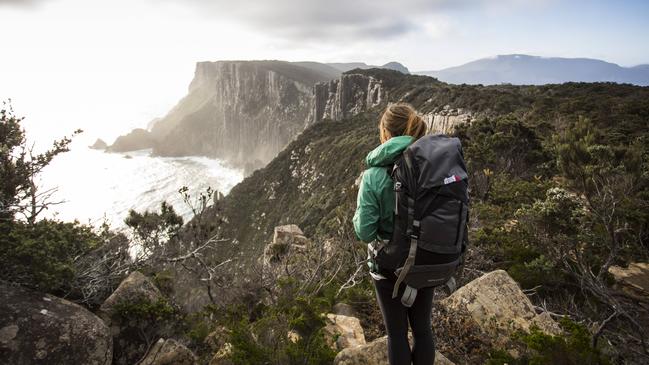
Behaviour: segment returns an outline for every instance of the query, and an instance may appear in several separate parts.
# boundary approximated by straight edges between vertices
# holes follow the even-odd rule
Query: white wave
[[[58,187],[56,199],[66,200],[63,204],[52,207],[48,215],[66,221],[77,220],[97,226],[106,220],[115,228],[120,229],[124,227],[123,221],[131,208],[137,211],[158,210],[162,201],[168,201],[186,221],[191,217],[191,209],[183,202],[178,190],[185,185],[193,196],[210,187],[226,195],[234,185],[243,180],[243,171],[229,166],[222,161],[201,157],[149,157],[150,150],[135,151],[123,154],[111,153],[83,148],[74,148],[69,152],[58,156],[43,172],[41,185],[45,188]]]

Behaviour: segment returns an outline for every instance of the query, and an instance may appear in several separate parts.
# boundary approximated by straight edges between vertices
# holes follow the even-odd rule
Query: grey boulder
[[[70,364],[111,365],[113,344],[109,328],[95,315],[81,306],[60,298],[19,287],[0,281],[0,358],[3,364]]]

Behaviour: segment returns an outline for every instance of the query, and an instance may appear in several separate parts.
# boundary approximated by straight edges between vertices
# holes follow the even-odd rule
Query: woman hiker
[[[395,185],[391,175],[392,168],[395,162],[410,145],[425,135],[427,127],[423,120],[409,104],[397,103],[387,107],[379,122],[380,145],[368,154],[365,160],[367,168],[363,175],[358,194],[356,211],[353,220],[355,231],[359,239],[368,243],[383,242],[383,246],[391,239],[394,227],[395,204]],[[390,365],[430,365],[434,363],[435,347],[431,322],[431,316],[434,287],[424,287],[415,291],[415,298],[409,307],[403,304],[401,298],[406,285],[401,285],[397,296],[393,291],[397,277],[394,271],[382,270],[370,256],[369,264],[379,306],[382,313],[388,338],[388,356]],[[460,255],[452,254],[435,256],[434,262],[446,262],[457,260]],[[412,329],[414,339],[412,350],[408,341],[408,326]],[[427,259],[425,251],[424,254],[417,253],[416,264]],[[453,222],[453,232],[458,224]]]

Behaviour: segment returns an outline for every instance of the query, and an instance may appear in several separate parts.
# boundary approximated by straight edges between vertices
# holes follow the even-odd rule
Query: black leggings
[[[435,346],[432,329],[431,318],[433,295],[434,288],[427,288],[418,290],[417,296],[412,306],[408,308],[402,305],[400,300],[403,292],[403,287],[396,298],[392,299],[394,281],[387,279],[374,281],[378,301],[383,317],[388,337],[388,356],[390,365],[430,365],[434,363],[435,353]],[[408,322],[412,330],[414,339],[413,347],[411,352],[408,340]]]

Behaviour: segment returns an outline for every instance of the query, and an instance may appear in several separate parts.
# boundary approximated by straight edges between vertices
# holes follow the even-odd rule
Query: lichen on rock
[[[388,365],[387,342],[387,335],[364,345],[347,348],[340,352],[339,352],[334,361],[334,365]],[[436,352],[434,365],[453,365],[453,363],[439,352]],[[408,337],[411,342],[413,337]]]
[[[349,347],[364,345],[366,342],[363,329],[358,318],[339,314],[327,313],[325,321],[326,325],[323,329],[325,340],[331,349],[339,351]]]
[[[497,270],[486,274],[470,282],[440,302],[450,313],[463,311],[467,311],[475,323],[492,336],[495,343],[505,345],[510,341],[510,336],[518,331],[528,332],[532,326],[538,327],[547,334],[556,335],[562,333],[559,326],[548,314],[537,314],[531,301],[521,290],[516,282],[504,270]]]
[[[196,357],[190,349],[173,339],[162,339],[161,337],[151,349],[147,355],[140,364],[143,365],[195,365],[199,362]]]
[[[0,362],[8,364],[71,364],[110,365],[112,361],[112,338],[109,330],[102,320],[81,306],[48,294],[44,294],[8,284],[0,280],[0,342]]]

